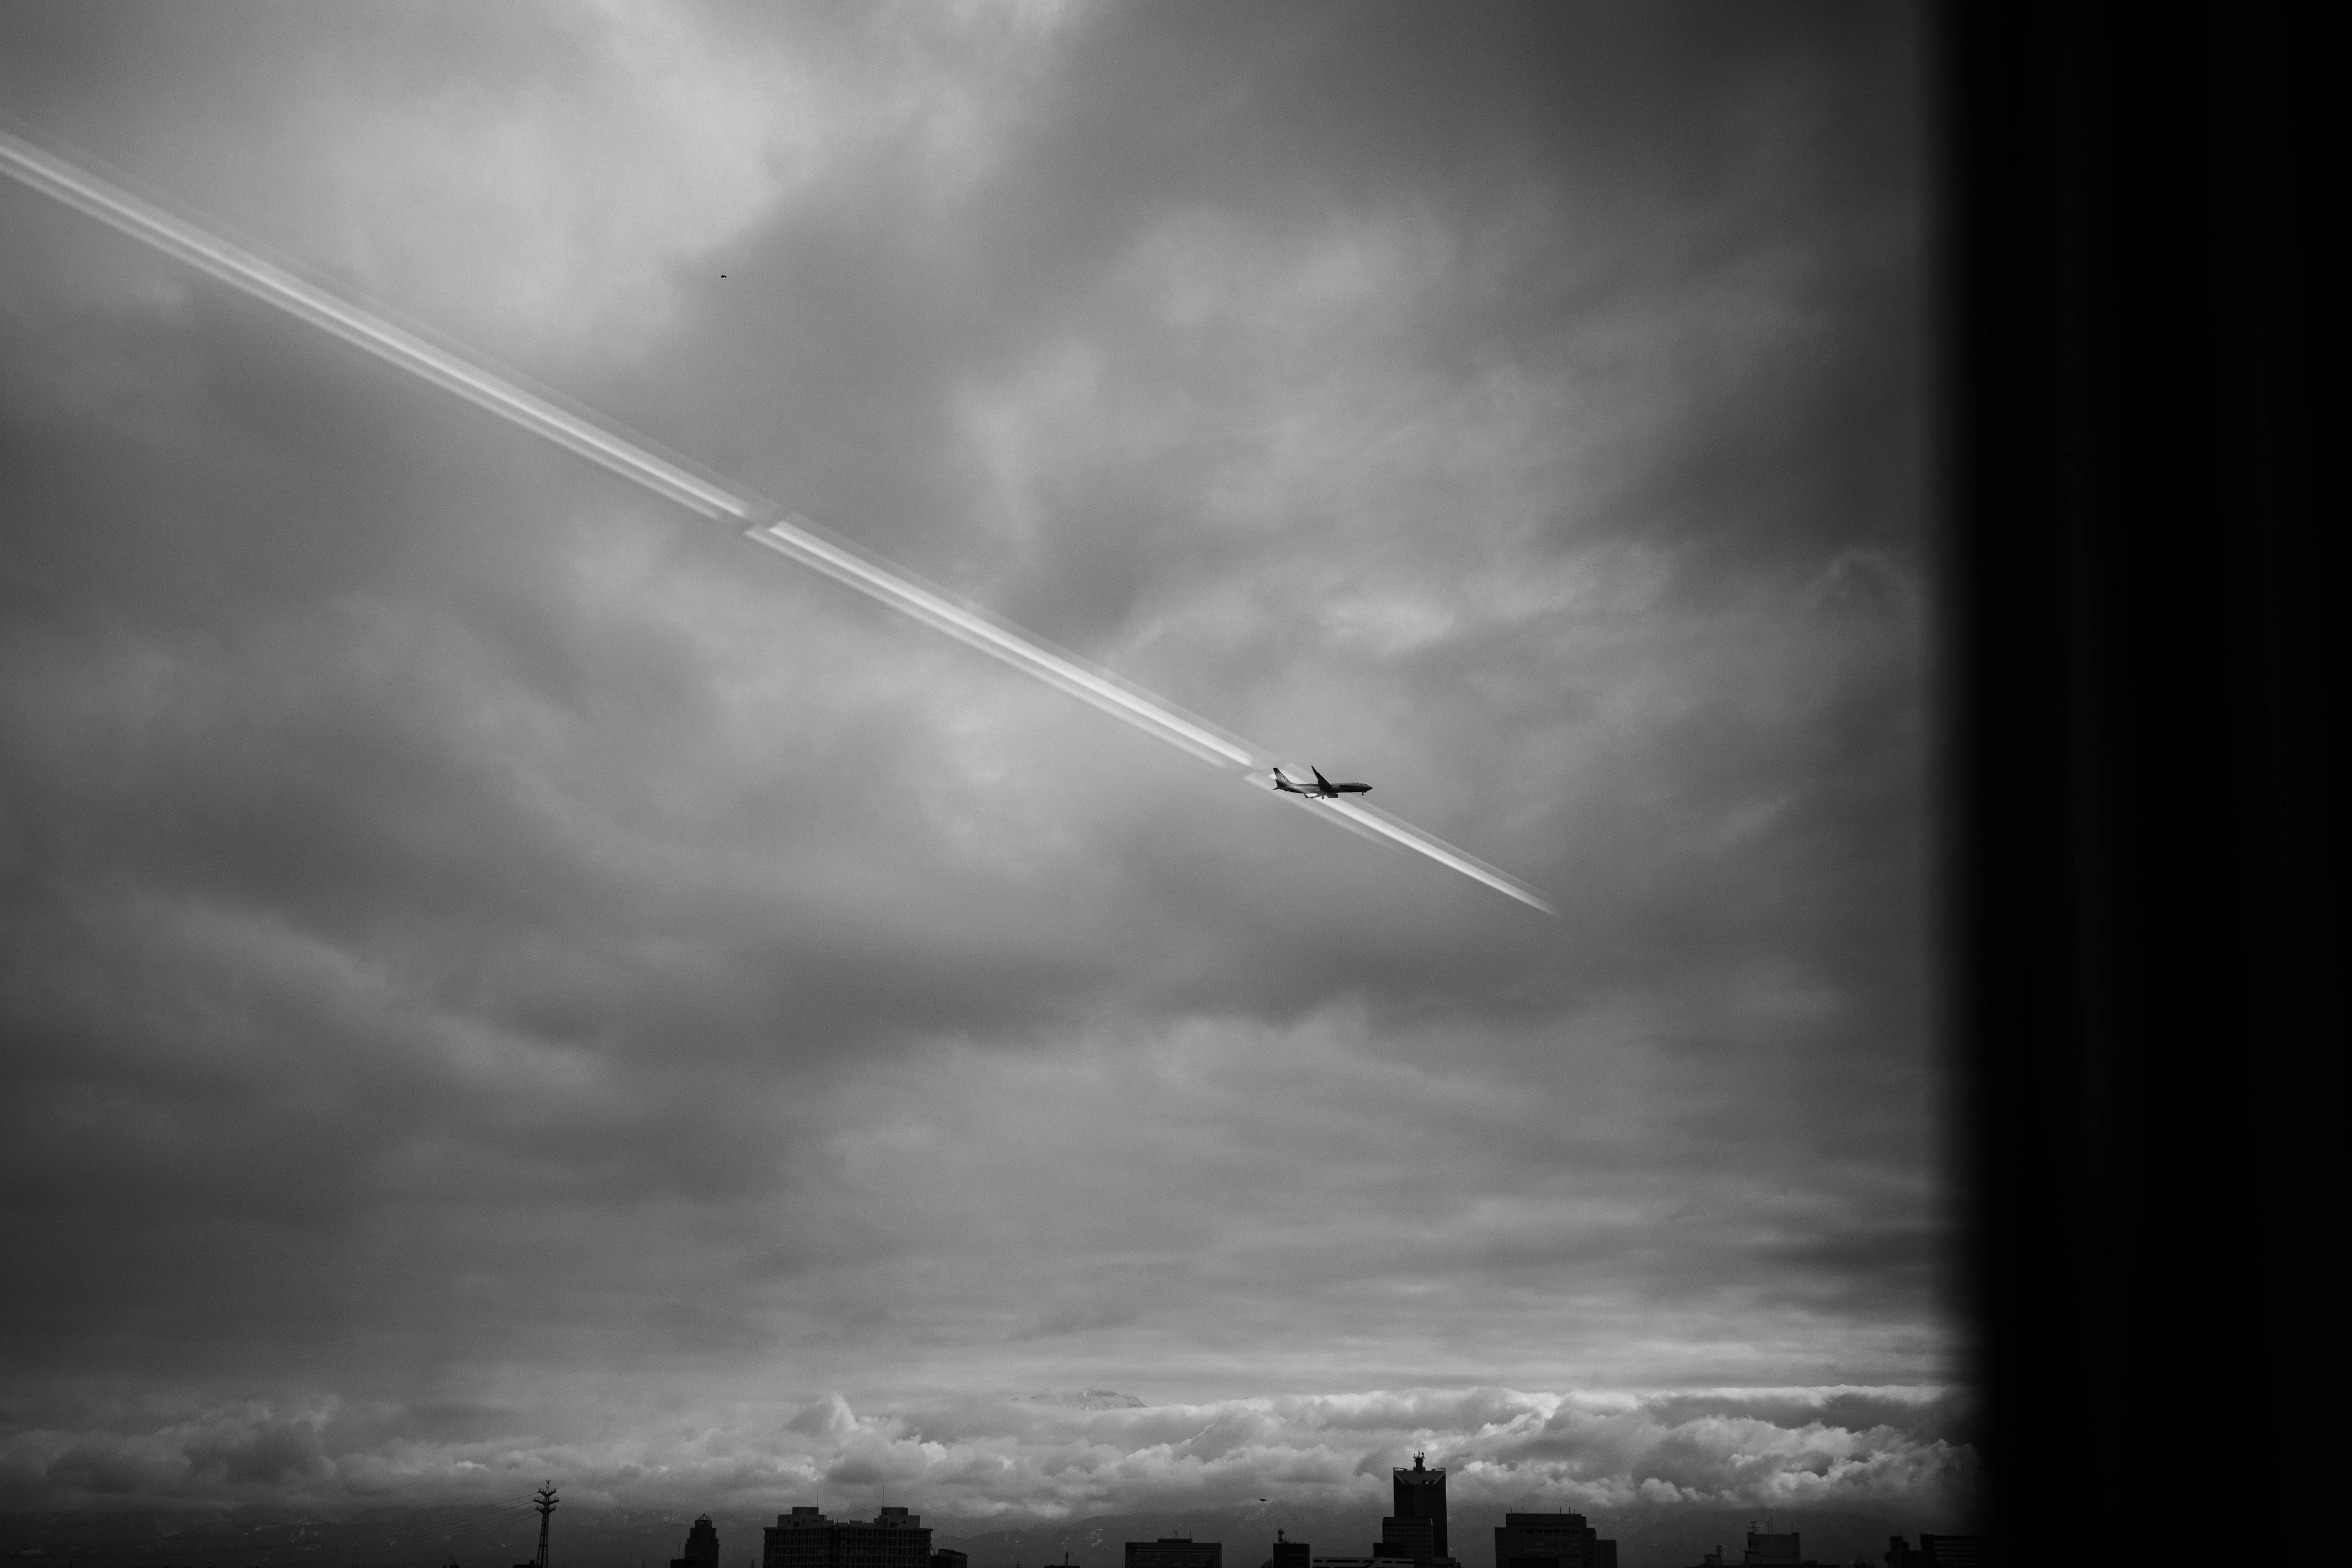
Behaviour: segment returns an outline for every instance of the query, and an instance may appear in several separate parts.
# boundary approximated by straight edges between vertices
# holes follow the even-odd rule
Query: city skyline
[[[6,1237],[44,1283],[7,1302],[0,1507],[352,1507],[502,1498],[556,1475],[572,1508],[871,1500],[962,1522],[1276,1500],[1359,1508],[1418,1451],[1450,1469],[1456,1508],[1820,1507],[1954,1523],[1974,1484],[1964,1345],[1939,1265],[1949,1207],[1927,935],[1923,47],[1915,13],[1499,9],[1449,26],[1402,6],[1163,12],[1090,6],[319,8],[23,4],[0,16],[0,110],[311,271],[1181,704],[1378,791],[1385,807],[1546,890],[1558,920],[1212,781],[1129,731],[509,428],[16,184],[0,181],[0,493],[16,534],[0,678],[10,854]]]

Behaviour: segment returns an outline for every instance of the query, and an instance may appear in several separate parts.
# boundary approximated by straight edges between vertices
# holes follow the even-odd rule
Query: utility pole
[[[540,1517],[539,1544],[535,1568],[549,1568],[549,1534],[550,1516],[559,1503],[558,1494],[551,1482],[542,1486],[532,1500]]]

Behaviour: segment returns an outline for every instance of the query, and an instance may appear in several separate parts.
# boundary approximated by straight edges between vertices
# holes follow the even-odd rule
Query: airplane
[[[1336,799],[1343,795],[1370,793],[1372,786],[1360,783],[1333,784],[1310,766],[1316,781],[1315,785],[1307,785],[1288,781],[1277,764],[1273,770],[1273,788],[1279,792],[1299,795],[1312,798]]]

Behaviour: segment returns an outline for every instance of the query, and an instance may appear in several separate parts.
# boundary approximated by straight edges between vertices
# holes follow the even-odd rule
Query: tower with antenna
[[[1426,1453],[1416,1453],[1412,1468],[1392,1468],[1394,1514],[1382,1520],[1382,1537],[1372,1552],[1375,1557],[1411,1559],[1418,1568],[1433,1568],[1452,1563],[1447,1532],[1446,1469],[1425,1467]]]
[[[550,1568],[550,1521],[551,1513],[560,1502],[556,1490],[551,1482],[542,1485],[532,1500],[540,1519],[537,1557],[531,1568]]]

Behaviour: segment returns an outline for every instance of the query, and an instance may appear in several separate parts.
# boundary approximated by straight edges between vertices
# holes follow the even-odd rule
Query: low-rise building
[[[1188,1538],[1171,1536],[1147,1542],[1130,1542],[1125,1543],[1124,1568],[1222,1568],[1222,1542],[1195,1542]]]
[[[898,1507],[884,1507],[872,1522],[833,1521],[813,1507],[798,1507],[778,1517],[777,1526],[764,1530],[761,1568],[931,1568],[930,1531],[920,1525],[919,1518]]]
[[[1734,1562],[1745,1568],[1836,1568],[1832,1564],[1815,1563],[1802,1555],[1799,1532],[1750,1531],[1747,1532],[1744,1554],[1737,1560],[1726,1559],[1722,1547],[1717,1547],[1703,1558],[1697,1568],[1728,1568]]]
[[[1278,1529],[1276,1541],[1271,1546],[1268,1559],[1261,1568],[1311,1568],[1310,1547],[1307,1542],[1291,1542],[1286,1540],[1286,1531]]]
[[[1377,1556],[1316,1556],[1310,1559],[1310,1568],[1417,1568],[1412,1560]]]
[[[1982,1536],[1921,1534],[1918,1548],[1910,1547],[1904,1537],[1892,1537],[1885,1559],[1887,1568],[1992,1568],[2000,1560],[1991,1538]]]
[[[1617,1542],[1599,1537],[1596,1530],[1579,1513],[1507,1512],[1505,1523],[1495,1530],[1495,1568],[1616,1568]]]

